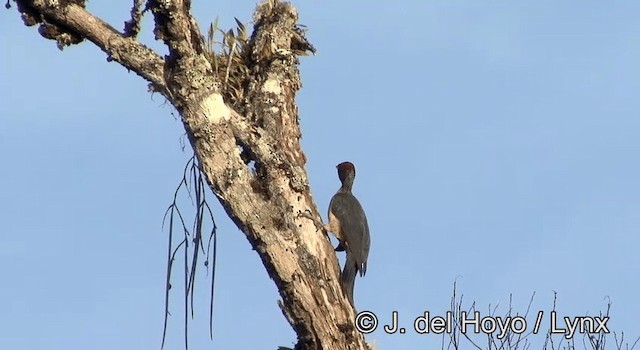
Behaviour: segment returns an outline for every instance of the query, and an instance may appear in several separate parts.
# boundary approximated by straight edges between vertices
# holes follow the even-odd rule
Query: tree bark
[[[82,0],[15,0],[26,25],[39,24],[42,36],[57,41],[59,48],[88,39],[106,53],[109,60],[115,61],[148,81],[152,91],[161,93],[179,111],[186,131],[208,183],[229,216],[245,235],[262,260],[267,271],[278,287],[282,300],[279,306],[299,337],[296,349],[368,349],[363,337],[354,328],[354,311],[342,292],[339,283],[339,267],[333,248],[325,234],[318,231],[311,220],[297,217],[299,213],[308,210],[318,219],[319,215],[311,194],[305,169],[306,158],[299,144],[300,134],[295,95],[300,87],[297,53],[311,48],[297,26],[297,12],[292,5],[275,0],[268,0],[258,5],[254,15],[255,24],[246,55],[247,75],[243,100],[231,104],[223,98],[222,86],[206,56],[203,39],[190,10],[190,0],[149,0],[146,5],[154,15],[156,38],[163,41],[169,49],[169,55],[161,57],[126,33],[121,32],[87,11]]]

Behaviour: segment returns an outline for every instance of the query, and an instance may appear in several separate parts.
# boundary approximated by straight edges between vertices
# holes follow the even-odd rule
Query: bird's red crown
[[[355,167],[352,163],[347,161],[348,162],[343,162],[337,165],[336,167],[338,171],[339,178],[342,180],[346,178],[346,177],[350,175],[355,177]]]

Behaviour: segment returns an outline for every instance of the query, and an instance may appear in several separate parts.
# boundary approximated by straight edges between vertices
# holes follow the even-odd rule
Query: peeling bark
[[[285,316],[298,335],[297,349],[368,349],[366,344],[353,325],[354,311],[340,288],[338,263],[333,248],[325,235],[316,231],[313,221],[298,218],[298,213],[308,210],[317,218],[319,214],[312,197],[305,169],[306,158],[299,142],[301,137],[295,95],[301,86],[297,54],[313,49],[297,27],[297,12],[292,5],[275,0],[268,0],[258,6],[254,15],[255,27],[249,43],[247,86],[241,108],[234,109],[224,101],[220,85],[206,56],[203,41],[196,22],[190,13],[190,0],[149,0],[146,5],[154,15],[156,37],[169,47],[169,55],[163,58],[134,39],[131,33],[121,32],[85,10],[82,1],[15,0],[27,25],[39,24],[56,30],[43,36],[56,40],[61,47],[86,39],[94,43],[113,60],[147,80],[153,90],[162,93],[180,113],[188,137],[210,186],[229,216],[245,235],[262,260],[267,271],[278,287],[282,300],[279,304]]]

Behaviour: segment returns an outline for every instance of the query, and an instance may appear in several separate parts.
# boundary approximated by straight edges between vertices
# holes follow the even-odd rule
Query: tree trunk
[[[342,292],[339,283],[339,266],[328,237],[315,229],[313,221],[298,217],[299,213],[308,210],[316,217],[320,216],[312,198],[305,169],[306,158],[299,144],[300,134],[295,95],[300,87],[297,53],[312,49],[297,26],[297,12],[292,5],[275,0],[268,0],[258,6],[254,15],[255,26],[245,54],[246,77],[242,99],[231,103],[224,98],[222,91],[224,82],[217,78],[207,56],[202,36],[190,11],[190,0],[159,0],[146,2],[154,17],[156,38],[163,40],[169,49],[169,55],[163,58],[137,41],[133,30],[120,32],[85,10],[83,1],[15,0],[26,25],[40,24],[40,32],[44,37],[56,40],[61,48],[87,39],[97,45],[113,60],[147,80],[152,90],[161,93],[179,112],[189,139],[209,184],[227,213],[247,238],[260,257],[267,271],[276,284],[282,297],[281,310],[298,335],[297,349],[368,349],[363,337],[356,331],[353,323],[354,311]]]

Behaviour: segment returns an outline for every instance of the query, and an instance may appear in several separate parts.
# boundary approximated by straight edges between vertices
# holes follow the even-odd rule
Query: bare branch
[[[152,11],[155,17],[155,28],[154,32],[157,39],[163,40],[169,49],[170,55],[173,59],[178,61],[187,58],[191,58],[204,53],[203,46],[203,41],[195,19],[190,15],[190,0],[149,0],[149,7]]]
[[[129,37],[136,37],[140,31],[140,24],[144,11],[141,10],[142,4],[142,0],[133,0],[133,4],[130,13],[131,17],[129,21],[125,22],[124,36]]]
[[[54,24],[62,32],[56,37],[44,36],[51,39],[60,40],[66,36],[85,38],[95,44],[108,55],[108,60],[113,60],[150,82],[153,90],[166,95],[163,73],[164,60],[152,50],[132,38],[128,38],[104,21],[88,12],[84,7],[73,2],[36,0],[17,0],[18,10],[22,13],[25,24],[32,25],[42,22],[41,33],[47,24]],[[71,44],[76,42],[64,43]]]

